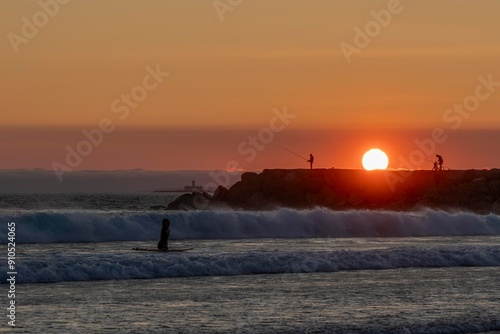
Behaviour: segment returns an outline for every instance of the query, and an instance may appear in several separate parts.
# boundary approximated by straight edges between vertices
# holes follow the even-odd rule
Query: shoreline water
[[[78,194],[21,194],[10,198],[9,208],[0,211],[0,220],[16,222],[16,327],[24,333],[53,333],[57,332],[102,333],[171,332],[191,334],[234,333],[301,333],[308,332],[335,333],[392,332],[396,331],[470,333],[500,330],[499,299],[496,287],[500,273],[500,216],[460,212],[452,213],[431,209],[409,212],[374,210],[291,209],[283,208],[271,211],[229,210],[201,210],[179,211],[154,210],[150,207],[172,199],[176,195],[143,193]],[[156,247],[162,222],[166,216],[172,221],[170,246],[195,248],[181,253],[133,252],[133,247]],[[6,236],[3,224],[0,230],[3,242]],[[0,278],[5,283],[3,272]]]
[[[129,249],[134,243],[98,243],[74,244],[75,248],[68,253],[67,244],[31,245],[24,255],[32,254],[31,263],[40,269],[25,268],[24,273],[44,270],[47,279],[62,271],[63,280],[22,283],[18,284],[18,328],[27,333],[54,332],[106,333],[169,332],[192,334],[205,333],[303,333],[307,332],[338,333],[404,332],[419,333],[476,333],[500,329],[498,282],[500,275],[499,263],[482,266],[467,259],[484,259],[480,252],[491,253],[490,246],[498,252],[498,237],[483,237],[469,238],[442,237],[438,238],[305,239],[225,241],[221,240],[183,241],[195,247],[194,251],[181,254],[138,254]],[[463,264],[438,263],[438,259],[455,258],[454,249],[466,247]],[[197,264],[196,275],[170,275],[181,268],[183,263]],[[391,258],[386,255],[407,252],[396,267],[383,266]],[[266,272],[266,267],[284,265],[279,255],[290,257],[285,267],[275,272]],[[249,273],[234,271],[247,256],[249,268],[255,268]],[[122,266],[126,257],[129,262],[129,272],[136,272],[136,277],[115,276],[126,271]],[[323,271],[318,265],[326,262],[339,265],[338,271]],[[417,258],[418,249],[427,252],[421,258],[425,263],[411,265],[408,261]],[[350,260],[356,260],[362,267],[348,269],[349,252],[354,252]],[[89,276],[93,269],[107,274],[107,279]],[[326,254],[338,254],[337,258],[321,258]],[[48,268],[43,269],[43,260],[52,261]],[[223,271],[214,269],[225,264],[227,268]],[[166,275],[147,275],[163,271]]]

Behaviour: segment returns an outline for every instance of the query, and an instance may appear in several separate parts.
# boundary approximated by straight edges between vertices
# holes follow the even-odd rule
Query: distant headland
[[[260,173],[247,172],[241,175],[241,179],[228,189],[219,186],[213,195],[202,192],[196,192],[182,195],[168,205],[168,209],[179,210],[226,208],[252,210],[268,210],[280,207],[303,209],[318,207],[324,207],[336,210],[361,209],[408,211],[424,208],[469,211],[483,214],[500,213],[500,169],[484,170],[445,170],[439,171],[377,170],[373,171],[334,169],[267,169]]]

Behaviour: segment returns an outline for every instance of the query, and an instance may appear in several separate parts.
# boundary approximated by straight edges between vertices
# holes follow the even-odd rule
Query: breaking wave
[[[209,211],[163,212],[154,211],[142,212],[102,212],[93,210],[81,211],[25,211],[0,214],[0,221],[6,222],[0,228],[1,243],[7,243],[7,222],[16,222],[16,242],[23,243],[98,242],[113,241],[144,241],[157,239],[161,228],[161,220],[167,216],[171,221],[171,236],[172,240],[195,239],[226,239],[271,238],[358,237],[452,236],[487,235],[500,235],[500,216],[492,214],[486,215],[479,215],[471,213],[452,213],[427,209],[420,212],[372,211],[364,210],[337,211],[321,208],[309,210],[282,209],[272,211]]]
[[[440,247],[403,247],[388,249],[321,251],[256,251],[240,253],[206,254],[201,251],[195,251],[178,254],[168,253],[135,252],[99,254],[75,254],[59,253],[42,255],[35,259],[31,258],[22,259],[17,266],[19,283],[30,283],[124,279],[139,279],[169,277],[210,276],[225,276],[263,274],[328,272],[355,270],[390,269],[416,267],[500,266],[500,246],[472,246],[450,247],[442,246]],[[4,271],[0,275],[2,282],[6,282],[6,275]]]

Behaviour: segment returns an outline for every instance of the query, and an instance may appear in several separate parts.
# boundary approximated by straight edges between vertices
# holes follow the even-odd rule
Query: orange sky
[[[461,168],[500,166],[500,160],[492,160],[499,150],[491,143],[500,141],[500,86],[484,87],[484,79],[500,83],[500,20],[500,2],[493,0],[415,1],[401,0],[386,26],[381,26],[367,44],[347,60],[341,48],[342,43],[356,46],[356,27],[361,29],[378,24],[373,13],[388,12],[393,1],[339,1],[245,0],[222,14],[215,9],[213,1],[155,0],[71,0],[0,1],[1,22],[0,63],[0,103],[2,135],[0,168],[51,168],[54,160],[64,164],[67,146],[75,147],[84,137],[80,131],[96,128],[103,119],[109,119],[115,128],[73,169],[103,169],[142,168],[158,170],[223,168],[228,160],[246,160],[237,147],[250,136],[269,126],[275,114],[271,110],[285,107],[296,115],[251,162],[242,163],[243,168],[298,167],[292,154],[281,155],[270,149],[278,144],[306,156],[310,150],[319,156],[318,164],[325,167],[361,168],[360,159],[365,149],[382,145],[389,155],[392,167],[398,167],[397,157],[410,155],[417,139],[426,137],[435,127],[447,130],[450,138],[436,148]],[[483,97],[474,111],[461,114],[448,110],[455,105],[473,101],[468,97],[477,95],[478,87]],[[44,18],[40,2],[54,14],[39,26],[35,35],[26,37],[26,22]],[[133,108],[123,102],[123,96],[133,94],[142,98]],[[150,73],[156,69],[169,74],[155,80]]]

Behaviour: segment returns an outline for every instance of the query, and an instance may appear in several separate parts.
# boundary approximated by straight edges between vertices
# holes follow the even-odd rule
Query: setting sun
[[[363,167],[367,170],[384,170],[387,168],[388,164],[389,161],[387,156],[384,152],[379,149],[371,149],[364,154],[362,161]]]

